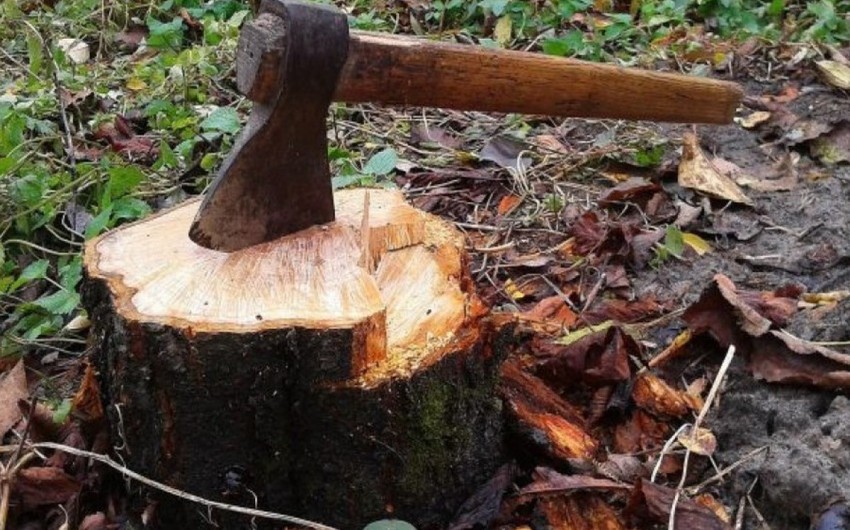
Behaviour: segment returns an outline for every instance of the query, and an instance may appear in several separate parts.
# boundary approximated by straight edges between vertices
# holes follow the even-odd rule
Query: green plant
[[[398,154],[393,148],[386,148],[373,154],[359,171],[352,162],[351,153],[338,149],[330,149],[329,158],[336,169],[332,182],[334,189],[338,189],[353,186],[372,186],[376,185],[389,186],[395,185],[390,181],[382,179],[390,174],[395,168],[398,163]]]

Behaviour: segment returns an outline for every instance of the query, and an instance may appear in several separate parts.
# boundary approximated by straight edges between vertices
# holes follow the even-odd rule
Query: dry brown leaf
[[[735,121],[745,129],[753,129],[769,121],[771,117],[771,112],[767,111],[756,111],[742,118],[736,118]]]
[[[717,441],[715,435],[709,430],[701,427],[696,429],[691,428],[684,431],[677,437],[677,441],[684,447],[688,449],[693,453],[704,456],[709,456],[713,454],[717,447]]]
[[[22,499],[22,503],[26,505],[40,505],[65,503],[74,495],[78,493],[81,487],[80,483],[61,469],[54,467],[31,467],[22,469],[17,474],[13,486],[13,494]]]
[[[487,528],[492,520],[498,515],[504,494],[513,483],[518,470],[515,464],[510,463],[502,466],[489,481],[482,486],[470,497],[465,501],[457,511],[454,520],[448,526],[449,530],[465,530],[473,528]]]
[[[5,436],[6,432],[16,424],[21,418],[22,414],[18,406],[18,401],[27,399],[28,393],[25,369],[22,359],[14,367],[5,374],[0,384],[0,437]]]
[[[699,147],[697,137],[692,133],[686,133],[683,137],[683,153],[678,172],[678,181],[681,186],[699,191],[710,195],[714,197],[748,205],[753,205],[752,200],[744,194],[733,180],[719,171],[708,159]]]
[[[83,379],[78,390],[73,399],[73,409],[76,415],[87,422],[98,422],[104,418],[104,412],[102,404],[100,391],[93,367],[90,363],[86,369]]]
[[[568,150],[564,144],[556,137],[550,134],[542,134],[534,137],[534,143],[545,149],[559,153],[566,153]]]
[[[719,519],[728,524],[731,522],[731,517],[725,506],[716,499],[715,497],[708,493],[702,493],[693,498],[694,502],[711,510]]]
[[[497,209],[497,213],[500,215],[504,215],[509,213],[512,211],[522,203],[522,198],[516,195],[509,194],[503,197],[499,202]]]
[[[638,518],[656,523],[667,524],[676,492],[674,489],[654,484],[645,480],[639,480],[634,489],[627,507],[627,512]],[[712,509],[703,506],[684,496],[680,496],[676,508],[676,530],[731,530],[730,526],[716,515]]]
[[[834,87],[845,90],[850,89],[850,67],[837,61],[829,60],[823,60],[814,62],[820,75],[826,83]]]

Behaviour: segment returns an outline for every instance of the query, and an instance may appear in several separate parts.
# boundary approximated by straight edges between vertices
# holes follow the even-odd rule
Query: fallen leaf
[[[500,215],[505,215],[512,211],[522,203],[522,198],[516,195],[510,194],[503,197],[499,202],[497,209],[497,213]]]
[[[550,134],[542,134],[534,137],[534,143],[545,149],[562,154],[568,151],[567,147],[556,137]]]
[[[844,90],[850,89],[850,67],[837,61],[829,60],[822,60],[814,62],[818,71],[825,82],[834,87]]]
[[[482,486],[459,507],[453,520],[447,527],[451,530],[465,530],[473,528],[487,528],[498,515],[504,494],[513,483],[518,471],[516,465],[510,463],[502,466],[491,479]]]
[[[14,367],[5,374],[0,382],[0,437],[4,436],[21,418],[22,414],[17,405],[19,400],[27,400],[28,394],[26,375],[23,360],[19,360]]]
[[[767,174],[761,178],[757,178],[751,175],[739,174],[733,177],[737,183],[755,190],[764,192],[783,191],[790,191],[796,188],[800,182],[799,176],[796,165],[799,160],[799,154],[790,152],[785,154],[777,164],[768,170]]]
[[[577,316],[564,301],[560,295],[554,295],[541,300],[531,309],[525,312],[525,316],[535,320],[544,321],[550,321],[559,326],[570,328],[575,324],[578,318]]]
[[[132,77],[127,81],[126,86],[129,90],[136,92],[144,90],[147,88],[147,83],[139,77]]]
[[[769,121],[772,115],[770,111],[756,111],[742,118],[735,118],[735,122],[737,123],[746,129],[753,129]]]
[[[528,146],[521,141],[507,136],[495,136],[487,141],[478,155],[479,159],[493,162],[505,169],[518,170],[524,171],[531,166],[532,160],[530,156],[522,153],[528,150]]]
[[[692,133],[686,133],[683,137],[683,153],[678,172],[678,185],[705,193],[714,197],[748,205],[753,205],[752,200],[748,198],[731,178],[722,174],[707,158],[698,145],[697,137]]]
[[[634,488],[626,509],[628,513],[644,521],[667,525],[676,491],[674,489],[654,484],[646,480],[640,479]],[[676,508],[675,530],[731,530],[730,526],[718,517],[713,510],[700,505],[683,495],[680,495]]]
[[[526,295],[520,288],[516,286],[512,279],[508,278],[505,282],[504,286],[504,290],[512,300],[519,300],[523,299]]]
[[[80,39],[72,38],[61,38],[56,41],[57,47],[63,51],[68,59],[75,64],[83,64],[89,61],[90,57],[90,49],[89,45]]]
[[[850,356],[811,342],[805,341],[779,330],[771,330],[768,335],[762,337],[752,345],[748,366],[756,378],[770,382],[799,384],[803,384],[825,389],[846,391],[850,389]]]
[[[683,243],[695,251],[697,255],[701,256],[712,251],[712,247],[707,241],[695,234],[683,231],[682,236]]]
[[[568,387],[575,381],[580,381],[594,385],[598,385],[628,381],[632,375],[628,360],[630,355],[640,356],[640,345],[619,327],[611,327],[606,331],[589,335],[567,346],[541,341],[533,342],[532,346],[538,358],[545,355],[545,360],[539,361],[535,366],[534,372],[551,386],[561,389]]]
[[[842,121],[829,132],[814,139],[809,143],[809,148],[811,155],[817,158],[825,164],[832,165],[844,162],[850,162],[850,122],[846,121]]]
[[[493,36],[498,44],[503,47],[507,47],[510,43],[512,39],[512,18],[508,15],[504,15],[498,19],[493,32]]]
[[[127,29],[116,34],[115,41],[117,42],[130,51],[135,51],[140,45],[147,35],[147,28],[143,26],[129,26]]]
[[[432,124],[420,123],[416,123],[411,129],[411,142],[415,145],[420,145],[424,143],[430,143],[438,145],[448,149],[456,149],[460,148],[462,144],[462,140],[441,127]]]
[[[54,467],[30,467],[19,470],[13,483],[13,494],[20,498],[24,505],[33,506],[64,503],[79,492],[81,487],[80,483],[61,469]]]
[[[602,206],[608,206],[619,203],[628,202],[634,202],[643,207],[649,199],[651,197],[662,189],[660,185],[654,182],[638,177],[630,177],[629,179],[602,193],[598,200],[598,204]]]
[[[684,447],[688,449],[693,453],[704,456],[711,456],[715,451],[717,447],[717,441],[713,433],[709,430],[701,427],[696,429],[692,427],[683,432],[677,437],[677,441]]]
[[[694,497],[693,501],[702,506],[709,509],[722,521],[727,524],[731,524],[731,516],[723,504],[718,501],[715,497],[708,493],[703,493]]]
[[[800,90],[796,85],[790,84],[777,94],[775,95],[763,95],[760,99],[769,103],[787,104],[795,100],[800,94]]]
[[[92,365],[88,363],[80,386],[73,399],[73,408],[75,415],[88,423],[93,423],[101,421],[104,417],[104,410],[102,404],[100,391],[98,383],[96,379],[94,369]]]

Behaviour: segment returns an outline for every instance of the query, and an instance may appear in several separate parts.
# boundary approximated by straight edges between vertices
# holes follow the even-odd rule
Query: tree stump
[[[501,416],[495,388],[498,361],[482,319],[486,310],[476,296],[467,269],[462,237],[450,224],[407,205],[397,191],[349,189],[335,194],[337,221],[227,255],[195,245],[186,234],[200,202],[193,201],[103,235],[86,245],[84,299],[92,320],[95,355],[118,449],[129,467],[175,487],[219,501],[251,506],[282,512],[345,528],[357,528],[370,521],[392,515],[426,528],[443,522],[498,466],[501,456]],[[176,510],[173,499],[150,491],[160,502],[157,512],[160,528],[189,528],[208,515],[202,506],[181,504]],[[236,521],[221,513],[225,528],[247,527],[247,518]]]

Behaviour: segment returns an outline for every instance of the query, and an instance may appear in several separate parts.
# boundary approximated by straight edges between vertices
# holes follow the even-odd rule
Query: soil
[[[850,399],[837,393],[757,381],[738,363],[731,371],[716,412],[707,422],[717,436],[718,451],[713,457],[722,469],[762,446],[768,450],[742,464],[720,490],[726,506],[735,506],[749,490],[754,505],[772,529],[808,529],[819,513],[836,501],[850,501]],[[728,226],[728,232],[713,237],[717,251],[688,261],[680,261],[636,275],[637,292],[668,293],[691,304],[717,272],[729,276],[739,288],[770,291],[788,283],[801,284],[809,293],[849,289],[850,281],[850,170],[847,166],[828,167],[809,157],[808,148],[798,145],[778,148],[802,155],[798,167],[799,174],[820,174],[824,177],[813,181],[802,180],[796,189],[785,192],[746,192],[755,202],[755,208],[733,206],[716,212],[714,226]],[[732,126],[701,128],[702,148],[747,170],[758,171],[772,163],[763,146],[777,137]],[[850,301],[844,301],[830,311],[798,313],[787,331],[806,340],[834,342],[850,340]],[[850,102],[845,96],[817,90],[800,96],[789,107],[802,118],[831,121],[850,114]],[[759,528],[756,516],[749,515],[746,528]],[[762,87],[756,94],[768,92],[770,87]]]

